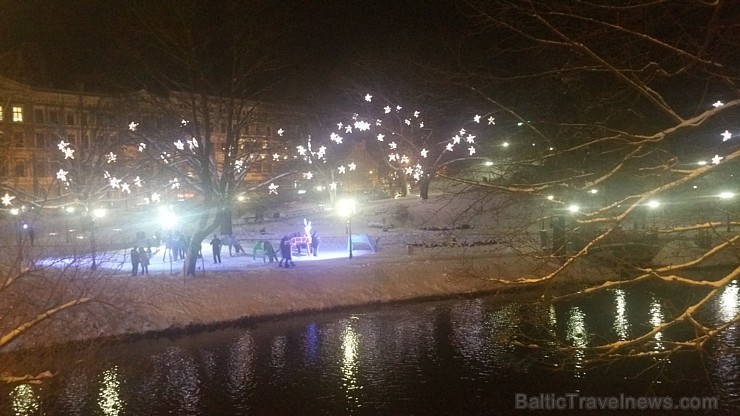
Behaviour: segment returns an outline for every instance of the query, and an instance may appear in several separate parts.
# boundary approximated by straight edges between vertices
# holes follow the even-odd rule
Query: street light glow
[[[656,200],[652,200],[648,202],[647,205],[649,207],[652,209],[654,209],[660,206],[660,202]]]
[[[355,214],[355,201],[352,199],[343,199],[337,202],[337,210],[341,216],[345,217],[349,217]]]
[[[92,213],[95,218],[101,218],[105,217],[107,213],[106,209],[102,208],[97,208],[93,210]]]
[[[720,198],[725,200],[734,198],[735,194],[733,192],[729,192],[725,191],[727,192],[721,192],[719,195]]]
[[[580,209],[580,207],[579,206],[575,204],[571,204],[568,208],[568,211],[572,213],[575,213],[579,211]]]

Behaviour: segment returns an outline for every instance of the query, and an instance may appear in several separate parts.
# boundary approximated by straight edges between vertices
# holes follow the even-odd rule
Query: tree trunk
[[[232,206],[228,205],[219,212],[219,216],[218,220],[220,225],[221,235],[233,235],[232,211],[231,207]]]
[[[420,184],[420,196],[423,200],[427,200],[429,196],[429,191],[430,183],[431,179],[429,174],[425,174],[421,177]]]
[[[206,232],[194,232],[190,240],[190,243],[186,251],[183,267],[183,273],[187,276],[196,276],[197,264],[200,255],[202,255],[201,250],[203,240],[205,239],[208,233]]]

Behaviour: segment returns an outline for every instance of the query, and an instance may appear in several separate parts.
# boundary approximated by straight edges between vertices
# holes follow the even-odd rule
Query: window
[[[40,124],[45,122],[44,117],[44,110],[40,108],[36,108],[35,110],[34,108],[34,120],[36,123],[40,123]]]
[[[3,108],[4,107],[0,106],[0,121],[3,121]]]
[[[26,166],[24,161],[16,161],[15,168],[15,176],[20,178],[26,176]]]
[[[42,132],[36,132],[36,148],[44,148],[47,146],[45,134]]]
[[[35,165],[35,169],[34,173],[36,177],[46,177],[50,176],[48,166],[49,164],[47,160],[37,160]]]
[[[58,123],[58,114],[56,110],[49,110],[48,115],[49,116],[48,118],[50,123]]]
[[[75,117],[74,113],[70,112],[67,112],[66,115],[66,124],[69,125],[75,125]]]
[[[14,131],[14,136],[15,146],[18,147],[24,147],[24,135],[23,131],[16,131],[15,133]]]
[[[12,109],[13,118],[13,122],[23,122],[23,110],[21,106],[13,106]]]
[[[83,112],[81,115],[81,120],[80,124],[84,126],[88,125],[88,114],[87,112]]]

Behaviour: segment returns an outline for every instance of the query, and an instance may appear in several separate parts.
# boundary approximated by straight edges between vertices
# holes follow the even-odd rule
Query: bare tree
[[[706,295],[664,323],[629,340],[576,348],[594,350],[598,357],[666,355],[678,350],[700,348],[713,336],[739,322],[740,315],[715,326],[702,319],[700,309],[720,290],[740,275],[737,224],[737,172],[740,149],[736,121],[740,107],[739,74],[735,61],[738,56],[737,10],[727,2],[624,2],[608,5],[595,2],[502,1],[490,2],[469,0],[462,8],[470,19],[472,29],[462,45],[490,45],[490,49],[457,49],[458,61],[466,64],[455,69],[426,66],[428,73],[444,76],[483,104],[497,119],[520,124],[527,131],[507,149],[512,155],[500,169],[509,173],[493,182],[482,182],[478,178],[454,176],[456,180],[492,191],[526,195],[533,207],[542,206],[541,218],[530,220],[533,226],[546,219],[552,224],[552,239],[547,251],[539,253],[559,261],[559,267],[539,279],[523,279],[512,284],[529,285],[567,281],[568,271],[584,260],[610,261],[619,265],[623,276],[583,290],[579,294],[651,279],[702,289]],[[649,349],[656,333],[677,325],[689,325],[695,336],[673,340],[670,348],[659,351]],[[647,262],[670,241],[682,240],[698,249],[684,259],[666,258],[661,265]],[[697,281],[688,272],[720,255],[731,260],[725,272],[712,279]],[[651,209],[661,206],[660,219]]]
[[[161,3],[154,6],[160,8],[159,13],[150,13],[151,2],[132,6],[133,33],[141,40],[127,45],[141,45],[140,49],[129,49],[130,54],[139,58],[136,63],[141,83],[155,93],[145,96],[148,109],[164,116],[157,125],[148,126],[139,120],[133,120],[132,135],[146,144],[148,153],[162,166],[162,172],[171,176],[172,186],[195,191],[200,206],[188,248],[183,272],[187,275],[194,275],[197,256],[202,241],[219,226],[224,234],[231,234],[231,206],[238,193],[248,188],[245,181],[250,179],[250,171],[260,167],[266,158],[271,156],[278,141],[278,123],[274,118],[275,114],[286,115],[290,110],[273,108],[258,101],[262,94],[279,79],[274,75],[279,67],[268,47],[280,32],[276,14],[267,13],[272,6],[269,2],[227,2],[214,9],[208,2],[188,1],[176,3]],[[252,181],[253,186],[265,185],[284,172],[271,172],[268,177]]]

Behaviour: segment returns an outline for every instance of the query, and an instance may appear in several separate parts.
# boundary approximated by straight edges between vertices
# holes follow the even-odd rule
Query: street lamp
[[[727,192],[720,192],[719,197],[723,200],[728,201],[734,198],[735,194],[733,192],[729,192],[725,191]],[[726,230],[728,233],[731,232],[731,221],[730,210],[728,206],[727,208],[726,221]]]
[[[97,208],[92,210],[91,227],[91,239],[92,261],[91,267],[93,271],[97,268],[96,259],[96,248],[95,227],[96,227],[95,223],[95,219],[99,219],[104,217],[108,212],[103,208]]]
[[[337,206],[338,211],[340,215],[347,218],[348,247],[349,259],[353,258],[352,236],[351,225],[351,218],[355,211],[355,201],[352,199],[345,199],[338,201]]]
[[[20,216],[20,210],[16,208],[11,208],[10,212],[15,218],[15,225],[17,236],[17,240],[18,246],[19,256],[22,256],[22,237],[21,232],[19,214]]]
[[[650,200],[647,204],[648,208],[651,210],[652,214],[652,228],[656,229],[656,212],[657,208],[661,205],[659,201],[655,200]]]

